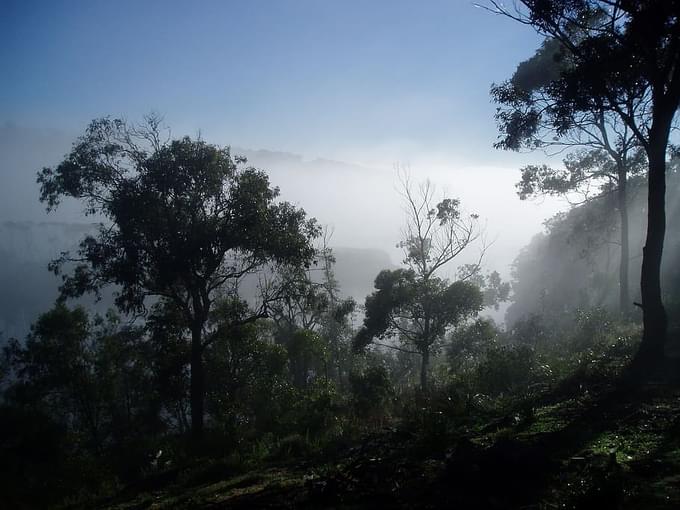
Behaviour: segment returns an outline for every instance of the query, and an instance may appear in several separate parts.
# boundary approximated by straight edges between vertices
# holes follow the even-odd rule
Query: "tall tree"
[[[569,62],[551,82],[550,88],[559,99],[560,119],[574,118],[583,112],[598,111],[614,114],[632,133],[636,142],[644,149],[648,162],[648,226],[643,253],[641,288],[644,332],[635,366],[646,369],[664,356],[664,346],[668,321],[662,300],[660,272],[666,226],[665,200],[666,182],[666,159],[671,130],[680,101],[680,3],[663,0],[523,0],[515,2],[513,10],[494,0],[490,0],[493,10],[533,27],[547,38],[557,40]],[[536,128],[535,115],[533,120],[524,127],[530,131]],[[558,133],[562,126],[555,124]]]
[[[229,150],[188,138],[164,142],[158,119],[150,118],[145,126],[130,126],[125,121],[103,118],[92,122],[62,163],[55,168],[44,168],[38,175],[41,191],[40,199],[52,211],[65,196],[84,202],[86,214],[94,214],[104,220],[96,236],[88,236],[80,244],[77,256],[65,253],[51,264],[53,271],[63,274],[62,296],[70,297],[98,291],[103,285],[117,285],[116,305],[125,312],[143,312],[148,296],[168,300],[180,311],[190,332],[191,402],[192,433],[196,439],[202,436],[204,417],[204,350],[211,337],[205,334],[211,310],[218,296],[234,291],[239,281],[270,263],[281,265],[309,265],[314,253],[311,241],[319,233],[315,220],[307,220],[304,211],[277,199],[279,190],[271,187],[265,173],[244,165],[245,159],[232,157]],[[276,296],[269,295],[260,308],[243,320],[251,321],[267,315],[266,300]]]
[[[375,279],[375,292],[366,298],[365,308],[366,314],[363,325],[354,339],[354,349],[359,350],[372,343],[419,355],[421,359],[420,380],[421,390],[426,391],[428,387],[428,374],[431,356],[440,345],[446,332],[467,318],[475,315],[483,308],[483,295],[477,286],[470,282],[458,280],[452,283],[434,276],[424,280],[411,269],[382,270]],[[376,342],[376,339],[390,338],[397,335],[405,345],[401,347]]]
[[[448,329],[456,325],[465,318],[477,313],[483,307],[483,295],[477,286],[465,280],[474,277],[479,271],[483,246],[477,263],[464,266],[459,281],[451,283],[434,274],[474,244],[481,236],[477,214],[466,215],[462,210],[458,199],[446,198],[436,202],[434,186],[428,181],[414,188],[407,175],[402,175],[401,182],[407,221],[403,232],[404,238],[398,245],[405,251],[404,263],[409,269],[384,270],[376,277],[375,284],[376,291],[366,299],[366,317],[362,328],[355,337],[354,348],[361,349],[376,339],[397,335],[411,347],[399,349],[421,355],[420,385],[423,390],[427,390],[427,380],[431,354]]]
[[[581,194],[583,201],[601,197],[606,193],[616,193],[620,227],[619,302],[620,313],[626,313],[630,308],[629,288],[628,179],[641,171],[645,161],[633,132],[616,113],[596,107],[579,113],[563,108],[562,90],[553,84],[571,64],[568,52],[558,40],[549,37],[530,59],[519,64],[511,79],[491,87],[491,94],[498,107],[496,117],[500,134],[496,147],[508,150],[539,149],[556,152],[571,151],[564,160],[565,171],[545,165],[529,165],[523,168],[521,180],[517,184],[518,194],[521,200],[538,195],[564,195]],[[634,108],[632,103],[628,108],[632,115]],[[592,195],[594,188],[602,193]]]
[[[644,169],[645,160],[640,151],[630,154],[626,151],[613,150],[614,157],[602,150],[590,149],[570,153],[564,160],[565,170],[554,169],[546,165],[528,165],[522,169],[522,178],[516,185],[520,199],[524,200],[530,197],[543,195],[564,196],[580,195],[580,199],[567,198],[572,205],[579,205],[592,200],[602,200],[611,194],[615,195],[616,201],[606,200],[606,203],[612,203],[618,212],[619,276],[619,312],[625,316],[631,309],[629,282],[630,243],[629,224],[629,199],[630,178]],[[606,238],[601,242],[612,242]]]

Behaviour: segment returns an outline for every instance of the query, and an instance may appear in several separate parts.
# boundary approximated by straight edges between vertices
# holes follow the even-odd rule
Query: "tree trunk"
[[[192,438],[195,440],[202,440],[204,421],[205,376],[203,363],[202,330],[203,324],[196,320],[192,326],[191,351],[191,378],[190,382],[191,422],[191,428]]]
[[[421,361],[420,382],[420,386],[423,393],[427,391],[428,386],[428,382],[427,378],[429,367],[429,358],[430,354],[429,351],[429,347],[425,347],[421,352]]]
[[[629,226],[627,204],[627,170],[623,164],[620,164],[618,174],[618,185],[617,198],[620,217],[620,254],[619,277],[619,310],[622,316],[628,315],[630,309],[629,292]]]
[[[661,289],[661,265],[666,224],[665,209],[665,155],[668,137],[659,136],[652,127],[648,153],[649,165],[648,188],[648,221],[647,232],[643,255],[641,278],[641,291],[644,328],[642,342],[635,361],[636,367],[642,369],[641,376],[647,376],[650,370],[663,360],[667,326],[667,316],[662,302]]]

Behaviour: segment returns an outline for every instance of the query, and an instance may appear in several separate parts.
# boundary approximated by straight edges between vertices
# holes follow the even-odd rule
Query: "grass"
[[[433,449],[417,447],[419,431],[393,428],[365,435],[352,446],[338,451],[333,458],[270,460],[241,473],[228,463],[215,461],[193,465],[173,481],[153,490],[126,491],[113,499],[80,507],[118,510],[212,508],[302,508],[313,509],[408,508],[524,508],[528,509],[577,508],[671,509],[680,507],[680,389],[666,386],[649,386],[627,394],[615,391],[611,386],[588,394],[564,395],[551,399],[543,395],[528,412],[526,404],[515,412],[507,409],[493,421],[466,426]]]
[[[169,486],[157,491],[140,493],[129,499],[116,503],[106,503],[97,507],[115,510],[140,510],[144,509],[153,510],[231,507],[238,505],[250,507],[251,503],[269,495],[284,494],[303,487],[304,483],[304,473],[275,468],[265,468],[226,479],[214,482],[209,482],[196,486],[188,486],[181,484]]]

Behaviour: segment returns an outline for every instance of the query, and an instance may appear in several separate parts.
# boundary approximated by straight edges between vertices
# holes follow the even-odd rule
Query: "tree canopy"
[[[465,215],[459,200],[446,197],[438,202],[434,200],[435,187],[428,181],[414,189],[407,176],[403,176],[401,182],[407,221],[404,230],[404,238],[397,246],[404,249],[406,269],[382,270],[375,279],[375,291],[366,298],[364,323],[354,339],[354,350],[360,350],[377,339],[397,337],[406,345],[402,348],[385,345],[421,356],[420,386],[426,391],[430,354],[437,350],[447,330],[465,319],[478,313],[483,307],[484,297],[478,285],[467,280],[480,277],[479,270],[485,247],[481,248],[478,262],[461,266],[459,280],[452,283],[435,275],[437,271],[453,260],[482,236],[477,214]],[[496,272],[491,278],[501,293],[506,292]]]
[[[83,201],[86,214],[98,215],[102,220],[97,236],[88,236],[80,244],[77,256],[66,253],[52,263],[52,270],[63,275],[62,296],[73,297],[89,292],[97,292],[105,285],[117,285],[116,305],[125,312],[144,312],[148,296],[168,300],[180,311],[192,337],[192,424],[195,434],[200,436],[203,420],[203,394],[202,353],[207,341],[203,334],[214,302],[219,296],[236,292],[239,280],[268,266],[310,264],[315,251],[310,241],[320,233],[316,221],[307,219],[303,210],[277,200],[279,190],[270,186],[266,173],[245,165],[245,159],[231,156],[230,150],[187,138],[163,142],[158,120],[153,118],[144,126],[131,126],[120,120],[105,118],[93,121],[63,162],[55,168],[44,168],[38,175],[42,200],[50,211],[66,196]],[[267,315],[267,303],[277,297],[276,289],[269,288],[258,309],[242,320],[251,320]]]
[[[680,101],[680,4],[664,0],[522,0],[507,8],[500,2],[490,0],[494,10],[532,27],[547,38],[559,57],[559,74],[551,73],[547,87],[548,95],[559,100],[548,110],[530,109],[528,116],[507,114],[508,126],[517,125],[513,130],[521,134],[520,139],[531,139],[540,127],[543,112],[547,113],[548,125],[559,136],[570,131],[583,115],[599,114],[612,119],[631,133],[633,142],[644,149],[648,162],[648,225],[642,264],[641,287],[644,332],[637,365],[647,374],[650,363],[662,359],[668,321],[661,294],[661,264],[666,226],[665,196],[666,188],[666,160],[671,130]],[[510,139],[509,144],[516,147],[517,143]]]

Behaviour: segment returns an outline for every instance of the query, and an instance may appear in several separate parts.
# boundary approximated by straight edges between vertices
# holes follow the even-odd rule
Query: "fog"
[[[519,175],[517,168],[496,166],[477,166],[433,161],[415,152],[411,158],[372,166],[270,150],[233,147],[231,152],[247,157],[248,164],[268,172],[272,184],[280,188],[282,199],[301,207],[332,233],[330,244],[338,257],[337,273],[342,291],[361,303],[372,287],[372,281],[379,270],[400,265],[404,254],[397,244],[401,239],[405,216],[396,167],[407,168],[414,183],[429,180],[435,185],[440,196],[459,198],[466,211],[480,215],[487,247],[483,262],[484,270],[498,270],[505,279],[510,278],[510,265],[519,252],[542,227],[543,221],[567,205],[562,200],[520,201],[514,192],[514,185]],[[3,185],[0,190],[0,235],[5,260],[0,276],[6,295],[3,317],[5,335],[23,335],[39,312],[47,308],[55,297],[59,279],[47,271],[47,263],[62,251],[75,248],[79,238],[91,229],[97,218],[83,217],[81,204],[67,200],[49,215],[40,202],[36,174],[43,167],[58,164],[68,151],[79,133],[5,124],[0,130],[0,165]],[[442,270],[442,276],[454,277],[458,265],[475,262],[483,245],[477,242]],[[9,283],[17,279],[17,271],[35,283],[29,287],[33,293]],[[206,141],[224,146],[230,142],[213,138],[205,133]],[[498,322],[503,320],[505,306],[492,314]]]
[[[395,264],[401,262],[402,252],[397,248],[405,218],[396,167],[407,168],[414,182],[432,181],[440,196],[459,198],[466,211],[480,215],[489,247],[485,259],[485,265],[504,274],[521,247],[527,244],[531,237],[542,229],[542,222],[559,210],[565,209],[567,205],[562,199],[543,199],[539,201],[519,201],[514,190],[514,184],[519,178],[519,167],[481,166],[431,161],[415,152],[408,160],[395,160],[371,167],[350,162],[316,158],[262,148],[232,147],[232,154],[246,156],[248,164],[268,172],[272,184],[280,188],[282,199],[296,204],[333,231],[332,246],[375,249],[387,252]],[[80,204],[67,200],[56,210],[48,214],[39,202],[39,187],[36,183],[36,174],[41,168],[59,163],[80,133],[44,130],[7,124],[0,129],[0,168],[4,185],[0,189],[0,221],[15,221],[92,223],[93,219],[83,217]],[[206,141],[228,147],[229,141],[205,137]],[[475,250],[471,247],[466,263],[476,258]],[[542,156],[524,156],[528,160],[540,160]]]
[[[0,12],[0,496],[0,508],[511,508],[679,508],[680,316],[680,1],[548,0],[263,0],[3,2]]]
[[[370,250],[370,259],[400,265],[403,255],[397,247],[404,219],[395,166],[409,168],[414,183],[430,179],[442,195],[460,199],[465,210],[480,215],[488,246],[483,267],[510,278],[509,264],[534,234],[542,230],[542,222],[567,205],[562,201],[520,202],[513,191],[521,165],[546,159],[542,154],[514,154],[492,149],[497,133],[488,93],[491,83],[507,79],[520,61],[532,55],[541,37],[498,17],[491,16],[467,2],[433,2],[426,10],[410,3],[353,7],[301,2],[261,10],[247,4],[216,4],[191,13],[169,7],[158,24],[159,12],[150,6],[102,4],[92,11],[47,5],[35,10],[11,2],[1,23],[6,76],[0,103],[0,222],[90,224],[94,219],[82,217],[80,204],[68,200],[48,216],[38,201],[37,170],[59,163],[92,119],[104,116],[121,117],[135,123],[152,110],[163,116],[172,136],[200,137],[210,143],[233,147],[233,153],[247,156],[250,164],[268,172],[282,199],[300,206],[333,232],[331,246],[340,250]],[[360,286],[350,274],[340,275],[341,285],[360,302],[371,288],[371,278]],[[479,247],[473,246],[443,270],[442,276],[454,275],[457,265],[477,259]],[[40,254],[40,264],[73,244],[73,239],[64,239]]]

